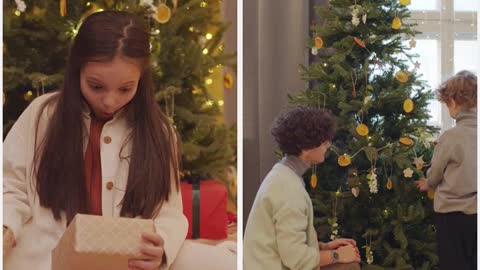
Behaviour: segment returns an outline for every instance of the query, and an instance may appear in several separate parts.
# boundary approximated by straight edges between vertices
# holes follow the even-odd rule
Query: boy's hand
[[[349,244],[350,245],[343,246],[337,249],[338,257],[339,255],[338,263],[344,263],[359,262],[361,261],[360,254],[358,248],[354,247],[353,246]]]
[[[323,246],[322,246],[324,250],[334,250],[342,246],[350,245],[354,247],[356,247],[356,243],[355,240],[351,239],[345,239],[341,238],[343,239],[337,239],[327,243],[323,244]]]
[[[427,186],[426,179],[424,178],[422,178],[417,181],[415,181],[415,183],[418,189],[423,192],[426,191],[430,190],[429,189],[428,184]]]

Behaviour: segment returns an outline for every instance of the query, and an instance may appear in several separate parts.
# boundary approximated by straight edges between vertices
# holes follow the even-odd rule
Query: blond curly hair
[[[473,73],[466,70],[462,70],[446,81],[440,85],[436,92],[438,100],[448,104],[450,100],[454,100],[456,104],[460,106],[465,109],[471,109],[477,107],[477,76]]]

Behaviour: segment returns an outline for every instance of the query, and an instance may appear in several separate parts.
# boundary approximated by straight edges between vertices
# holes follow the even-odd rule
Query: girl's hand
[[[347,245],[341,247],[336,250],[339,256],[338,263],[344,263],[359,262],[361,261],[360,254],[358,248],[355,247],[351,245]]]
[[[164,252],[164,241],[162,237],[158,234],[154,233],[143,233],[142,236],[143,240],[143,244],[140,250],[143,254],[149,257],[149,259],[131,259],[128,264],[129,270],[156,270],[160,268],[165,259]]]
[[[426,179],[424,178],[422,178],[417,181],[415,181],[415,183],[417,187],[420,191],[428,191],[429,189],[428,185],[426,183]]]
[[[334,250],[338,248],[343,246],[350,245],[354,247],[356,247],[356,243],[355,240],[351,239],[345,239],[341,238],[343,239],[337,239],[330,242],[324,244],[323,247],[326,250]]]

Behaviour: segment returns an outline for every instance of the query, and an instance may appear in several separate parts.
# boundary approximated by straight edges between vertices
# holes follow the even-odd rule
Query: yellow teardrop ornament
[[[388,178],[386,187],[387,187],[388,190],[391,190],[393,185],[392,180],[389,178]]]
[[[312,188],[316,188],[318,181],[317,176],[314,174],[311,175],[310,183]]]
[[[392,28],[396,30],[400,29],[402,24],[401,19],[399,17],[395,17],[392,22]]]

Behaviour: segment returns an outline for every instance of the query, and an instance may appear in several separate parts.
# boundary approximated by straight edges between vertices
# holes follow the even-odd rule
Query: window
[[[416,46],[411,50],[419,55],[419,57],[412,61],[417,61],[421,64],[417,72],[421,74],[420,80],[425,80],[428,86],[434,91],[439,84],[440,80],[439,73],[440,75],[439,42],[435,39],[416,39]],[[430,119],[427,124],[435,126],[441,126],[441,107],[439,102],[435,100],[432,100],[429,105],[428,108],[430,112]],[[415,68],[414,63],[408,62],[410,70],[413,70]],[[404,45],[408,47],[410,41],[405,41]]]
[[[410,10],[433,10],[438,9],[438,0],[413,0],[409,6],[408,6]]]
[[[420,63],[419,73],[423,73],[422,79],[427,81],[431,89],[436,89],[440,83],[459,71],[466,69],[479,74],[479,53],[480,47],[477,38],[477,16],[480,9],[480,2],[469,0],[417,0],[408,6],[412,13],[411,21],[419,25],[415,28],[423,33],[416,36],[417,43],[416,47],[411,50],[421,56],[417,59]],[[444,130],[451,128],[454,124],[452,119],[449,117],[448,110],[445,105],[442,105],[437,101],[433,99],[429,107],[431,115],[430,124],[437,126]]]

